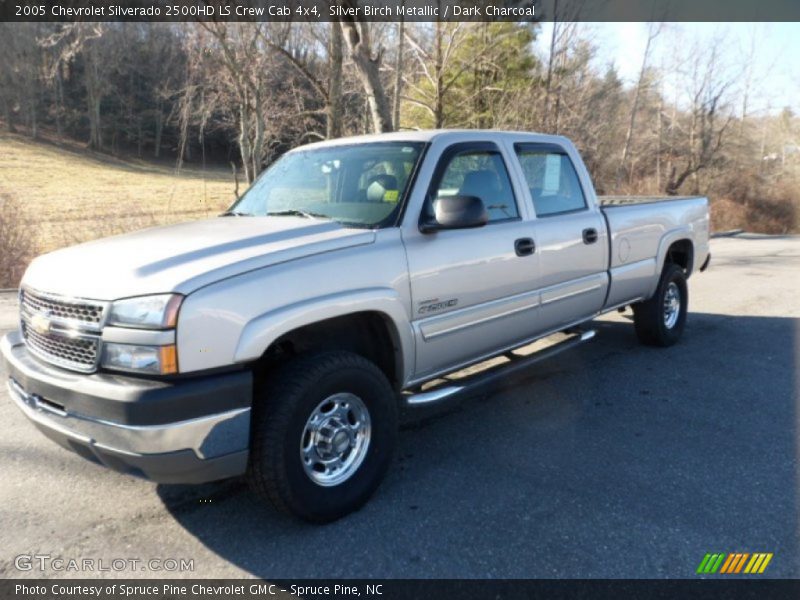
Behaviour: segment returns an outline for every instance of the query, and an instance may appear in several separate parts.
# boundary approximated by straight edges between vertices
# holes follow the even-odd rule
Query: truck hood
[[[375,233],[369,230],[346,228],[336,222],[287,217],[219,217],[193,222],[147,229],[137,232],[89,242],[43,255],[33,261],[23,279],[23,285],[45,292],[89,299],[110,300],[133,296],[171,292],[188,293],[211,283],[248,271],[312,255],[375,242]]]

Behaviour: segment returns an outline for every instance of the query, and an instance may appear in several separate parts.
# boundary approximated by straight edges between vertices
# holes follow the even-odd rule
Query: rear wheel
[[[325,522],[337,519],[361,507],[379,485],[389,466],[397,436],[397,407],[393,391],[385,376],[378,367],[361,356],[348,352],[326,352],[299,357],[271,377],[259,390],[255,399],[248,480],[255,492],[272,503],[280,510],[308,521]]]
[[[663,347],[670,346],[678,341],[684,329],[688,307],[688,290],[686,276],[682,268],[674,264],[667,264],[664,269],[655,294],[649,301],[633,304],[635,330],[639,341],[644,344]]]

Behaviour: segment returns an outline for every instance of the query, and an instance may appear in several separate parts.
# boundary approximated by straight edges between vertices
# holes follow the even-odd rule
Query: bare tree
[[[457,51],[465,39],[466,23],[449,23],[435,21],[430,34],[430,40],[426,43],[419,34],[426,34],[424,29],[417,35],[406,29],[405,36],[413,53],[421,79],[420,83],[411,81],[407,83],[410,93],[403,98],[428,112],[432,118],[434,128],[443,128],[446,124],[445,109],[449,92],[467,70],[470,64],[456,64]]]
[[[268,92],[265,80],[269,71],[269,57],[265,51],[262,42],[263,38],[262,23],[247,24],[243,23],[230,24],[211,22],[201,22],[197,24],[211,35],[216,44],[219,58],[219,65],[222,69],[227,83],[231,85],[235,99],[234,111],[238,130],[238,143],[245,175],[248,182],[252,182],[261,170],[266,152],[265,138],[266,134],[266,99]]]
[[[392,111],[393,122],[396,129],[400,129],[400,110],[402,98],[403,79],[405,43],[405,20],[402,15],[398,24],[396,58],[394,67],[395,71]],[[405,5],[405,0],[401,3]]]
[[[726,133],[733,118],[733,113],[728,104],[728,96],[733,80],[722,75],[720,61],[720,43],[717,39],[705,48],[705,54],[695,49],[692,64],[691,80],[692,84],[691,106],[688,116],[688,131],[684,130],[685,140],[681,149],[682,165],[679,169],[675,161],[668,176],[664,191],[670,195],[676,195],[689,177],[694,179],[694,193],[699,191],[698,173],[718,164],[722,159]]]
[[[34,85],[33,80],[37,74],[34,61],[36,42],[33,33],[32,24],[26,23],[17,24],[3,23],[0,26],[0,51],[3,57],[3,67],[0,71],[0,99],[3,109],[3,115],[7,129],[12,132],[16,132],[16,125],[17,117],[23,115],[29,101],[30,92]]]
[[[346,8],[353,9],[339,23],[350,54],[365,93],[370,112],[373,131],[377,133],[393,131],[391,106],[380,76],[380,66],[383,52],[380,48],[376,51],[372,48],[370,32],[370,23],[355,15],[358,0],[344,0],[339,3]]]
[[[558,133],[562,97],[561,74],[569,52],[578,36],[578,19],[584,4],[584,0],[554,0],[552,34],[550,42],[545,81],[544,114],[544,123],[547,130]]]
[[[327,123],[326,134],[329,139],[341,136],[343,127],[342,108],[343,49],[342,31],[336,22],[330,22],[330,36],[328,54],[328,91],[326,104],[327,110]]]
[[[638,78],[630,111],[630,116],[617,172],[617,187],[619,187],[625,169],[633,138],[635,129],[635,124],[641,96],[645,87],[648,85],[646,78],[650,55],[653,42],[661,31],[662,24],[650,23],[648,25],[647,39]]]
[[[0,287],[5,288],[17,286],[29,261],[35,256],[35,238],[36,224],[26,219],[23,202],[19,201],[8,193],[2,192],[0,196]]]
[[[584,0],[556,0],[552,35],[539,55],[532,41],[537,32],[521,23],[367,23],[357,18],[321,23],[205,23],[201,24],[77,23],[0,24],[0,119],[5,127],[31,136],[53,128],[59,137],[86,139],[94,150],[127,153],[177,154],[178,164],[199,155],[211,164],[236,163],[236,174],[249,181],[276,155],[307,140],[398,128],[401,118],[405,127],[496,127],[553,132],[569,136],[578,145],[599,190],[609,192],[620,187],[634,193],[699,191],[739,207],[751,216],[761,209],[765,229],[783,231],[789,221],[782,207],[795,202],[800,185],[797,115],[759,106],[771,97],[759,91],[766,76],[755,35],[742,50],[739,68],[722,60],[733,55],[718,42],[690,45],[692,28],[671,27],[656,40],[659,25],[651,26],[636,82],[627,90],[614,67],[598,68],[600,38],[592,38],[593,28],[576,25],[576,16]],[[653,65],[654,43],[672,42],[674,31],[675,47],[660,53],[664,62]],[[357,0],[337,3],[353,8]]]
[[[79,22],[67,25],[42,41],[42,45],[53,50],[54,54],[50,70],[50,77],[59,77],[62,69],[71,65],[80,57],[83,69],[83,81],[86,97],[86,113],[89,125],[88,145],[91,149],[100,150],[104,148],[101,105],[111,88],[109,75],[116,65],[115,45],[104,38],[109,28],[108,24]]]
[[[300,27],[289,22],[279,28],[263,29],[264,42],[290,64],[307,84],[324,106],[319,110],[304,110],[307,115],[324,115],[326,120],[325,135],[328,139],[340,136],[342,131],[342,107],[343,45],[341,28],[333,21],[327,25],[328,40],[326,45],[327,51],[327,72],[321,68],[316,53],[302,46],[292,34]],[[301,29],[312,37],[311,46],[321,41],[314,30],[305,24]]]

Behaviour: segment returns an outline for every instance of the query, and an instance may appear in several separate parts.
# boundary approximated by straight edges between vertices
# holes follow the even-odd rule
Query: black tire
[[[646,345],[665,347],[675,344],[681,337],[685,324],[688,308],[688,290],[686,276],[682,268],[675,264],[667,264],[663,271],[655,294],[651,299],[633,305],[635,331],[640,342]],[[667,294],[677,289],[680,305],[676,320],[672,323],[668,323],[665,317],[665,303]]]
[[[391,462],[398,431],[398,410],[394,392],[382,371],[371,362],[356,354],[342,351],[311,354],[297,357],[274,373],[256,392],[254,400],[251,445],[247,479],[257,495],[270,501],[278,510],[310,522],[323,523],[338,519],[360,508],[378,487]],[[334,485],[323,486],[311,478],[301,457],[301,445],[308,419],[326,398],[347,392],[358,397],[367,409],[371,426],[365,455],[348,479]]]

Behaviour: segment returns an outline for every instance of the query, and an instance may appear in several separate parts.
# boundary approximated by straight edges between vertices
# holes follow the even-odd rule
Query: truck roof
[[[447,142],[456,142],[466,139],[472,140],[477,136],[490,141],[500,141],[506,138],[511,138],[515,141],[520,141],[521,138],[538,143],[561,143],[568,142],[566,137],[555,135],[550,135],[532,132],[471,129],[431,129],[429,130],[412,130],[378,134],[372,134],[339,138],[317,142],[301,146],[296,149],[310,149],[354,144],[395,141],[400,142],[432,142],[436,140],[443,140]]]

